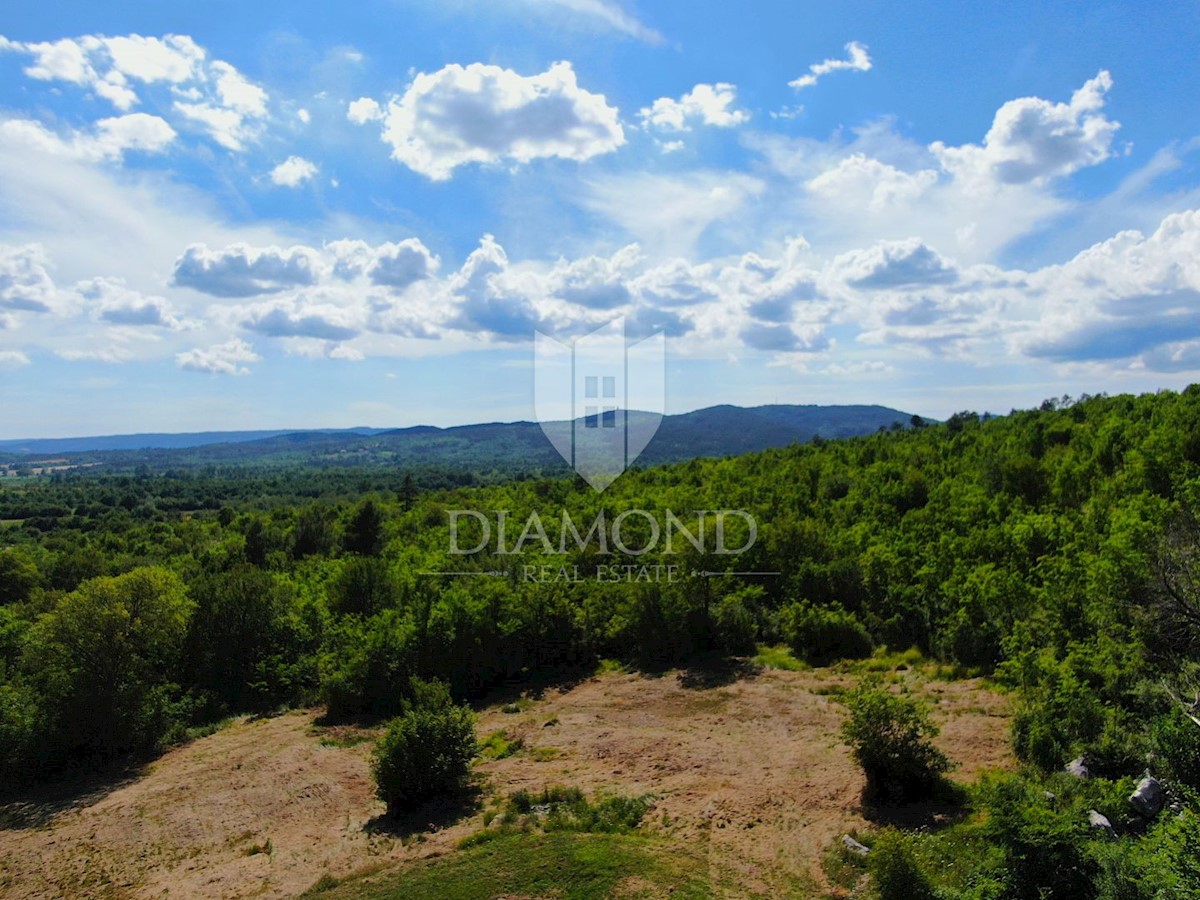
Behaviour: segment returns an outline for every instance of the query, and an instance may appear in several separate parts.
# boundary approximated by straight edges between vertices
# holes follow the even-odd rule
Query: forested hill
[[[423,426],[392,430],[356,429],[342,431],[242,432],[165,435],[152,434],[89,438],[0,441],[0,454],[54,454],[68,457],[69,462],[115,467],[148,466],[155,468],[214,464],[352,466],[379,464],[412,469],[434,468],[506,475],[521,473],[567,474],[568,469],[535,422],[477,424],[447,428]],[[821,406],[777,405],[749,408],[725,405],[664,417],[657,433],[639,461],[644,465],[678,461],[700,456],[729,456],[813,439],[858,436],[911,423],[912,415],[880,406]],[[13,457],[0,456],[0,461],[13,461]]]
[[[982,798],[1001,855],[978,852],[967,866],[1013,889],[958,897],[1122,897],[1142,894],[1099,892],[1100,856],[1131,871],[1168,871],[1175,851],[1200,841],[1200,816],[1163,818],[1163,830],[1136,821],[1125,798],[1147,767],[1169,786],[1181,809],[1200,809],[1200,741],[1176,697],[1196,697],[1200,671],[1200,385],[1178,393],[1090,398],[989,419],[963,412],[940,424],[843,440],[815,441],[724,459],[702,459],[628,472],[600,495],[575,478],[529,479],[481,487],[426,491],[413,484],[372,494],[333,471],[302,471],[316,500],[275,493],[277,474],[236,469],[195,507],[181,506],[179,487],[207,483],[194,472],[103,478],[72,474],[0,487],[0,774],[23,785],[72,763],[162,745],[233,711],[322,701],[333,716],[394,715],[412,691],[412,676],[443,679],[462,697],[537,674],[576,672],[606,656],[654,670],[716,657],[753,656],[760,645],[784,644],[811,664],[909,647],[945,663],[946,673],[983,673],[1012,689],[1016,707],[1013,747],[1029,768]],[[677,541],[672,554],[652,527],[669,509],[694,528],[697,510],[744,510],[757,520],[757,541],[739,557]],[[449,511],[467,509],[510,522],[508,553],[451,554]],[[580,526],[636,508],[621,539],[647,552],[631,558],[558,543],[566,514]],[[1087,826],[1089,807],[1108,816],[1129,839],[1111,846]],[[533,512],[554,540],[512,549]],[[1080,788],[1054,773],[1081,756],[1093,777]],[[1049,893],[1024,888],[1061,874],[1075,880]],[[579,571],[580,578],[529,579],[533,572]],[[656,566],[675,567],[667,579],[639,576]]]

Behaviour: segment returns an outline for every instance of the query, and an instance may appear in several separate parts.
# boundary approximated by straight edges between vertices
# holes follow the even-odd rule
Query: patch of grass
[[[619,674],[628,674],[630,671],[629,667],[619,660],[609,658],[599,659],[594,675]]]
[[[510,739],[504,730],[497,730],[480,743],[479,748],[480,756],[489,759],[498,760],[508,758],[523,749],[524,745],[523,739],[519,737]]]
[[[505,704],[501,708],[501,712],[507,714],[518,714],[532,708],[534,704],[532,700],[522,697],[516,701]]]
[[[753,662],[762,668],[789,671],[804,671],[812,668],[809,664],[796,658],[788,647],[784,645],[769,646],[764,644],[759,644],[757,653],[753,658]]]
[[[616,833],[625,833],[636,829],[653,804],[652,796],[631,797],[619,795],[600,796],[589,802],[580,789],[554,785],[536,794],[522,790],[510,795],[499,821],[502,826],[517,826],[524,829],[539,828],[545,831],[574,831]]]
[[[611,897],[643,898],[672,896],[673,900],[699,900],[715,896],[707,863],[657,839],[631,835],[560,832],[552,833],[509,831],[448,856],[423,862],[382,875],[350,880],[322,892],[323,897],[365,900],[489,900],[495,896],[560,897],[569,900],[598,900]]]
[[[548,762],[559,758],[563,755],[563,751],[558,748],[552,747],[535,747],[530,752],[532,760],[536,762]]]
[[[264,842],[253,844],[243,850],[242,855],[247,857],[262,854],[271,855],[273,851],[272,843],[269,839]]]

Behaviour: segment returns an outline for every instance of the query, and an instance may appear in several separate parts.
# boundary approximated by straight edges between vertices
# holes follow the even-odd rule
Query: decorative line
[[[697,573],[701,577],[740,576],[781,576],[783,572],[775,571],[721,571],[717,572],[707,571],[702,571]]]
[[[507,573],[498,571],[419,571],[415,574],[419,576],[443,576],[466,577],[506,577]]]

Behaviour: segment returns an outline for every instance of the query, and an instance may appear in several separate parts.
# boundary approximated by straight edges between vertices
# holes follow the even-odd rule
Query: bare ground
[[[482,710],[480,737],[499,730],[524,741],[524,749],[504,760],[485,760],[478,765],[491,795],[561,783],[599,791],[656,795],[648,826],[702,853],[722,879],[768,895],[799,883],[825,889],[819,865],[823,853],[845,832],[870,827],[860,802],[862,777],[836,736],[842,713],[830,693],[853,679],[827,670],[807,672],[769,671],[714,686],[687,673],[598,676],[564,691],[548,690],[539,700]],[[0,893],[5,897],[285,897],[301,893],[327,873],[335,877],[451,851],[458,840],[483,826],[479,811],[410,824],[419,836],[382,819],[369,774],[370,742],[344,746],[356,730],[314,728],[317,711],[307,710],[267,719],[246,719],[165,755],[134,777],[67,805],[46,820],[0,829]],[[957,766],[953,777],[967,782],[986,769],[1010,766],[1007,700],[976,681],[927,681],[909,672],[910,687],[932,699],[942,732],[937,742]]]

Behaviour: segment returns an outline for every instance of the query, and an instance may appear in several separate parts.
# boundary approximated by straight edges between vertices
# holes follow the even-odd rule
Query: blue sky
[[[1200,369],[1200,2],[983,4],[827,2],[676,3],[616,0],[398,0],[347,4],[5,3],[0,26],[0,437],[244,428],[440,424],[533,417],[532,338],[536,329],[567,340],[623,315],[634,337],[667,330],[669,412],[717,404],[878,402],[938,417],[966,408],[1004,411],[1056,395],[1182,388]]]

